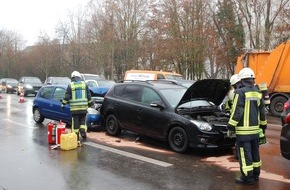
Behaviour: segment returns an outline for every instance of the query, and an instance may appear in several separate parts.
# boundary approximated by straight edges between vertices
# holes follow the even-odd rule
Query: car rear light
[[[285,118],[285,123],[290,123],[290,113],[288,113]]]
[[[284,109],[284,111],[288,109],[290,106],[290,101],[288,101],[284,103],[283,111]]]

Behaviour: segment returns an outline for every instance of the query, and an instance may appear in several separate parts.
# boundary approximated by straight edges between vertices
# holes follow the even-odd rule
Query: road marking
[[[91,142],[84,142],[84,144],[97,148],[99,148],[108,151],[118,154],[128,157],[132,158],[146,162],[160,166],[164,167],[168,167],[174,165],[166,162],[165,162],[150,158],[142,156],[135,154],[120,150],[106,146]]]
[[[10,119],[1,119],[3,120],[11,123],[25,127],[27,127],[33,129],[36,127],[32,127],[27,124],[22,123],[14,121]]]

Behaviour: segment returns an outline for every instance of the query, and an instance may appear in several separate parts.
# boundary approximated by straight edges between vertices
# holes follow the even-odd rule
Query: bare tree
[[[20,59],[21,61],[22,50],[24,46],[24,41],[22,36],[16,32],[5,30],[0,30],[0,65],[1,71],[0,76],[7,77],[14,77],[14,72],[17,71],[17,64],[18,66]]]
[[[83,9],[80,5],[77,9],[77,12],[73,12],[69,11],[68,16],[69,20],[66,22],[60,22],[57,28],[57,33],[60,38],[59,41],[61,42],[62,62],[70,67],[70,70],[79,70],[80,72],[86,68],[86,59],[87,61],[86,54],[84,48],[85,43],[84,28],[87,21],[87,15],[86,8]]]
[[[241,18],[243,18],[245,22],[248,33],[247,38],[248,36],[249,44],[250,48],[259,49],[263,49],[267,50],[271,48],[271,40],[273,40],[273,32],[277,26],[276,22],[281,22],[277,20],[281,18],[279,16],[283,10],[289,7],[289,0],[274,0],[276,1],[270,0],[236,0],[236,4],[238,5],[238,9],[240,13]]]

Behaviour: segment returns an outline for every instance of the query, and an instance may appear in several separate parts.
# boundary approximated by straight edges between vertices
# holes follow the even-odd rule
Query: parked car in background
[[[280,138],[280,147],[281,155],[285,158],[290,160],[290,98],[284,105],[283,111],[281,114],[281,118],[282,126]]]
[[[0,80],[1,86],[1,91],[3,91],[7,93],[12,93],[16,92],[17,88],[18,81],[16,79],[12,78],[3,78]]]
[[[98,80],[87,80],[85,81],[87,84],[90,90],[90,92],[93,98],[93,101],[98,102],[100,104],[102,104],[103,100],[103,98],[108,91],[115,83],[114,81],[108,80],[100,79]]]
[[[38,77],[28,76],[24,76],[20,78],[18,82],[17,93],[17,95],[20,95],[22,92],[24,96],[26,96],[30,94],[33,94],[35,97],[39,89],[44,85]]]
[[[83,81],[90,80],[104,80],[106,79],[102,76],[95,74],[81,73],[81,77]]]
[[[56,77],[50,76],[52,77],[48,77],[45,81],[44,84],[49,85],[56,84],[60,84],[67,85],[71,83],[71,79],[67,77]]]
[[[207,80],[196,81],[191,87],[187,88],[181,85],[163,81],[141,81],[118,83],[113,86],[106,95],[101,109],[101,113],[105,124],[106,130],[109,135],[118,136],[123,129],[168,142],[173,151],[182,153],[187,151],[189,147],[212,148],[232,148],[235,144],[235,136],[231,138],[227,137],[227,124],[229,119],[229,115],[221,111],[218,106],[223,100],[229,90],[230,86],[229,80],[215,79],[205,79]]]
[[[46,119],[50,119],[59,121],[61,120],[67,124],[71,124],[71,115],[69,105],[65,106],[64,110],[61,109],[61,100],[64,98],[67,87],[67,85],[46,85],[48,86],[43,86],[39,91],[34,99],[32,109],[33,114],[33,118],[36,123],[41,123]]]
[[[106,80],[102,79],[100,80],[86,80],[85,82],[87,83],[88,87],[92,87],[90,88],[97,87],[104,87],[109,88],[115,84],[117,82],[115,82],[111,80]]]

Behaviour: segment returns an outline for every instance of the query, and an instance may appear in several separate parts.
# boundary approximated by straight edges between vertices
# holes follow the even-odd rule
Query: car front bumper
[[[230,137],[232,138],[227,137],[226,132],[220,133],[204,133],[200,132],[196,137],[194,141],[190,141],[190,145],[191,147],[204,148],[227,148],[234,147],[236,143],[236,138],[234,137]]]

